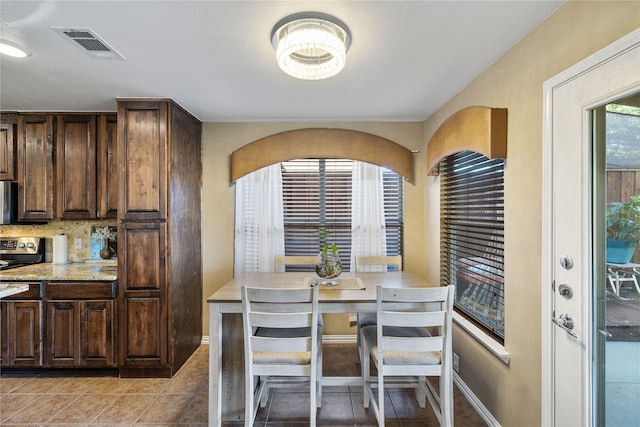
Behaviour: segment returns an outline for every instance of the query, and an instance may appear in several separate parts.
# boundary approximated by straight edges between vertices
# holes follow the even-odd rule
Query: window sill
[[[454,322],[478,342],[504,363],[509,366],[510,360],[510,355],[504,347],[479,328],[470,322],[458,313],[454,312],[453,317]]]

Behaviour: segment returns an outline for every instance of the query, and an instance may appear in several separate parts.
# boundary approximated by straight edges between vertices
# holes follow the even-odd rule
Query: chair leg
[[[426,395],[424,389],[425,391],[426,386],[425,381],[426,383],[426,377],[419,377],[418,380],[418,384],[415,390],[416,398],[420,407],[425,409],[426,401]]]
[[[440,391],[439,395],[440,400],[441,422],[441,427],[450,427],[454,425],[453,391],[452,375],[443,374],[440,378]]]
[[[317,373],[317,366],[316,369],[312,369],[310,375],[310,382],[309,386],[310,394],[309,408],[310,412],[310,427],[316,427],[317,399],[317,380],[318,382]]]
[[[316,380],[317,394],[317,402],[316,404],[317,408],[321,408],[322,398],[322,377],[323,379],[322,370],[323,363],[322,354],[322,348],[320,344],[319,348],[319,352],[317,362],[317,376]]]
[[[356,334],[357,344],[356,342],[356,347],[358,359],[359,362],[362,363],[363,355],[360,333],[360,323],[359,314],[357,314],[356,329],[357,333]]]
[[[385,398],[384,383],[383,368],[382,363],[378,362],[378,413],[379,411],[378,423],[379,427],[384,427],[385,423]]]
[[[261,388],[260,399],[260,407],[266,407],[269,395],[269,384],[266,376],[261,376],[260,379],[262,390]]]
[[[245,377],[245,427],[251,427],[253,423],[254,411],[253,409],[254,405],[254,389],[253,385],[254,381],[253,379],[253,375],[247,374]]]
[[[363,404],[364,408],[369,408],[369,403],[370,395],[369,397],[370,377],[370,362],[369,349],[365,344],[362,348],[361,370],[363,381]]]

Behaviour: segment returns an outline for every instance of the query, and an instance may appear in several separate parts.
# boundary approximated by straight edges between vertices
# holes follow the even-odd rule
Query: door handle
[[[612,336],[612,334],[604,329],[598,328],[598,331],[603,335],[608,338],[611,338]]]
[[[560,315],[559,319],[551,318],[553,323],[558,326],[574,338],[579,340],[579,336],[574,332],[572,330],[574,326],[574,321],[569,314],[564,313]]]

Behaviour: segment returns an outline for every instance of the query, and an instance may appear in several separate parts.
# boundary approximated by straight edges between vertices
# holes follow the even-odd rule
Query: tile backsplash
[[[107,225],[111,227],[117,227],[117,220],[89,221],[51,221],[47,223],[22,225],[17,224],[13,225],[0,225],[0,237],[44,237],[46,244],[46,261],[50,263],[52,254],[53,242],[53,236],[57,234],[66,234],[68,241],[68,258],[70,262],[79,262],[92,259],[100,259],[99,252],[101,248],[101,243],[91,238],[92,227]],[[76,243],[81,243],[81,248],[76,250]]]

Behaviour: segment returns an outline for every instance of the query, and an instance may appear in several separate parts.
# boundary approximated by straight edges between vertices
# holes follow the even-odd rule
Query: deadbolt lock
[[[572,288],[568,285],[564,284],[560,284],[558,288],[559,294],[565,298],[568,299],[572,298],[573,294]]]

